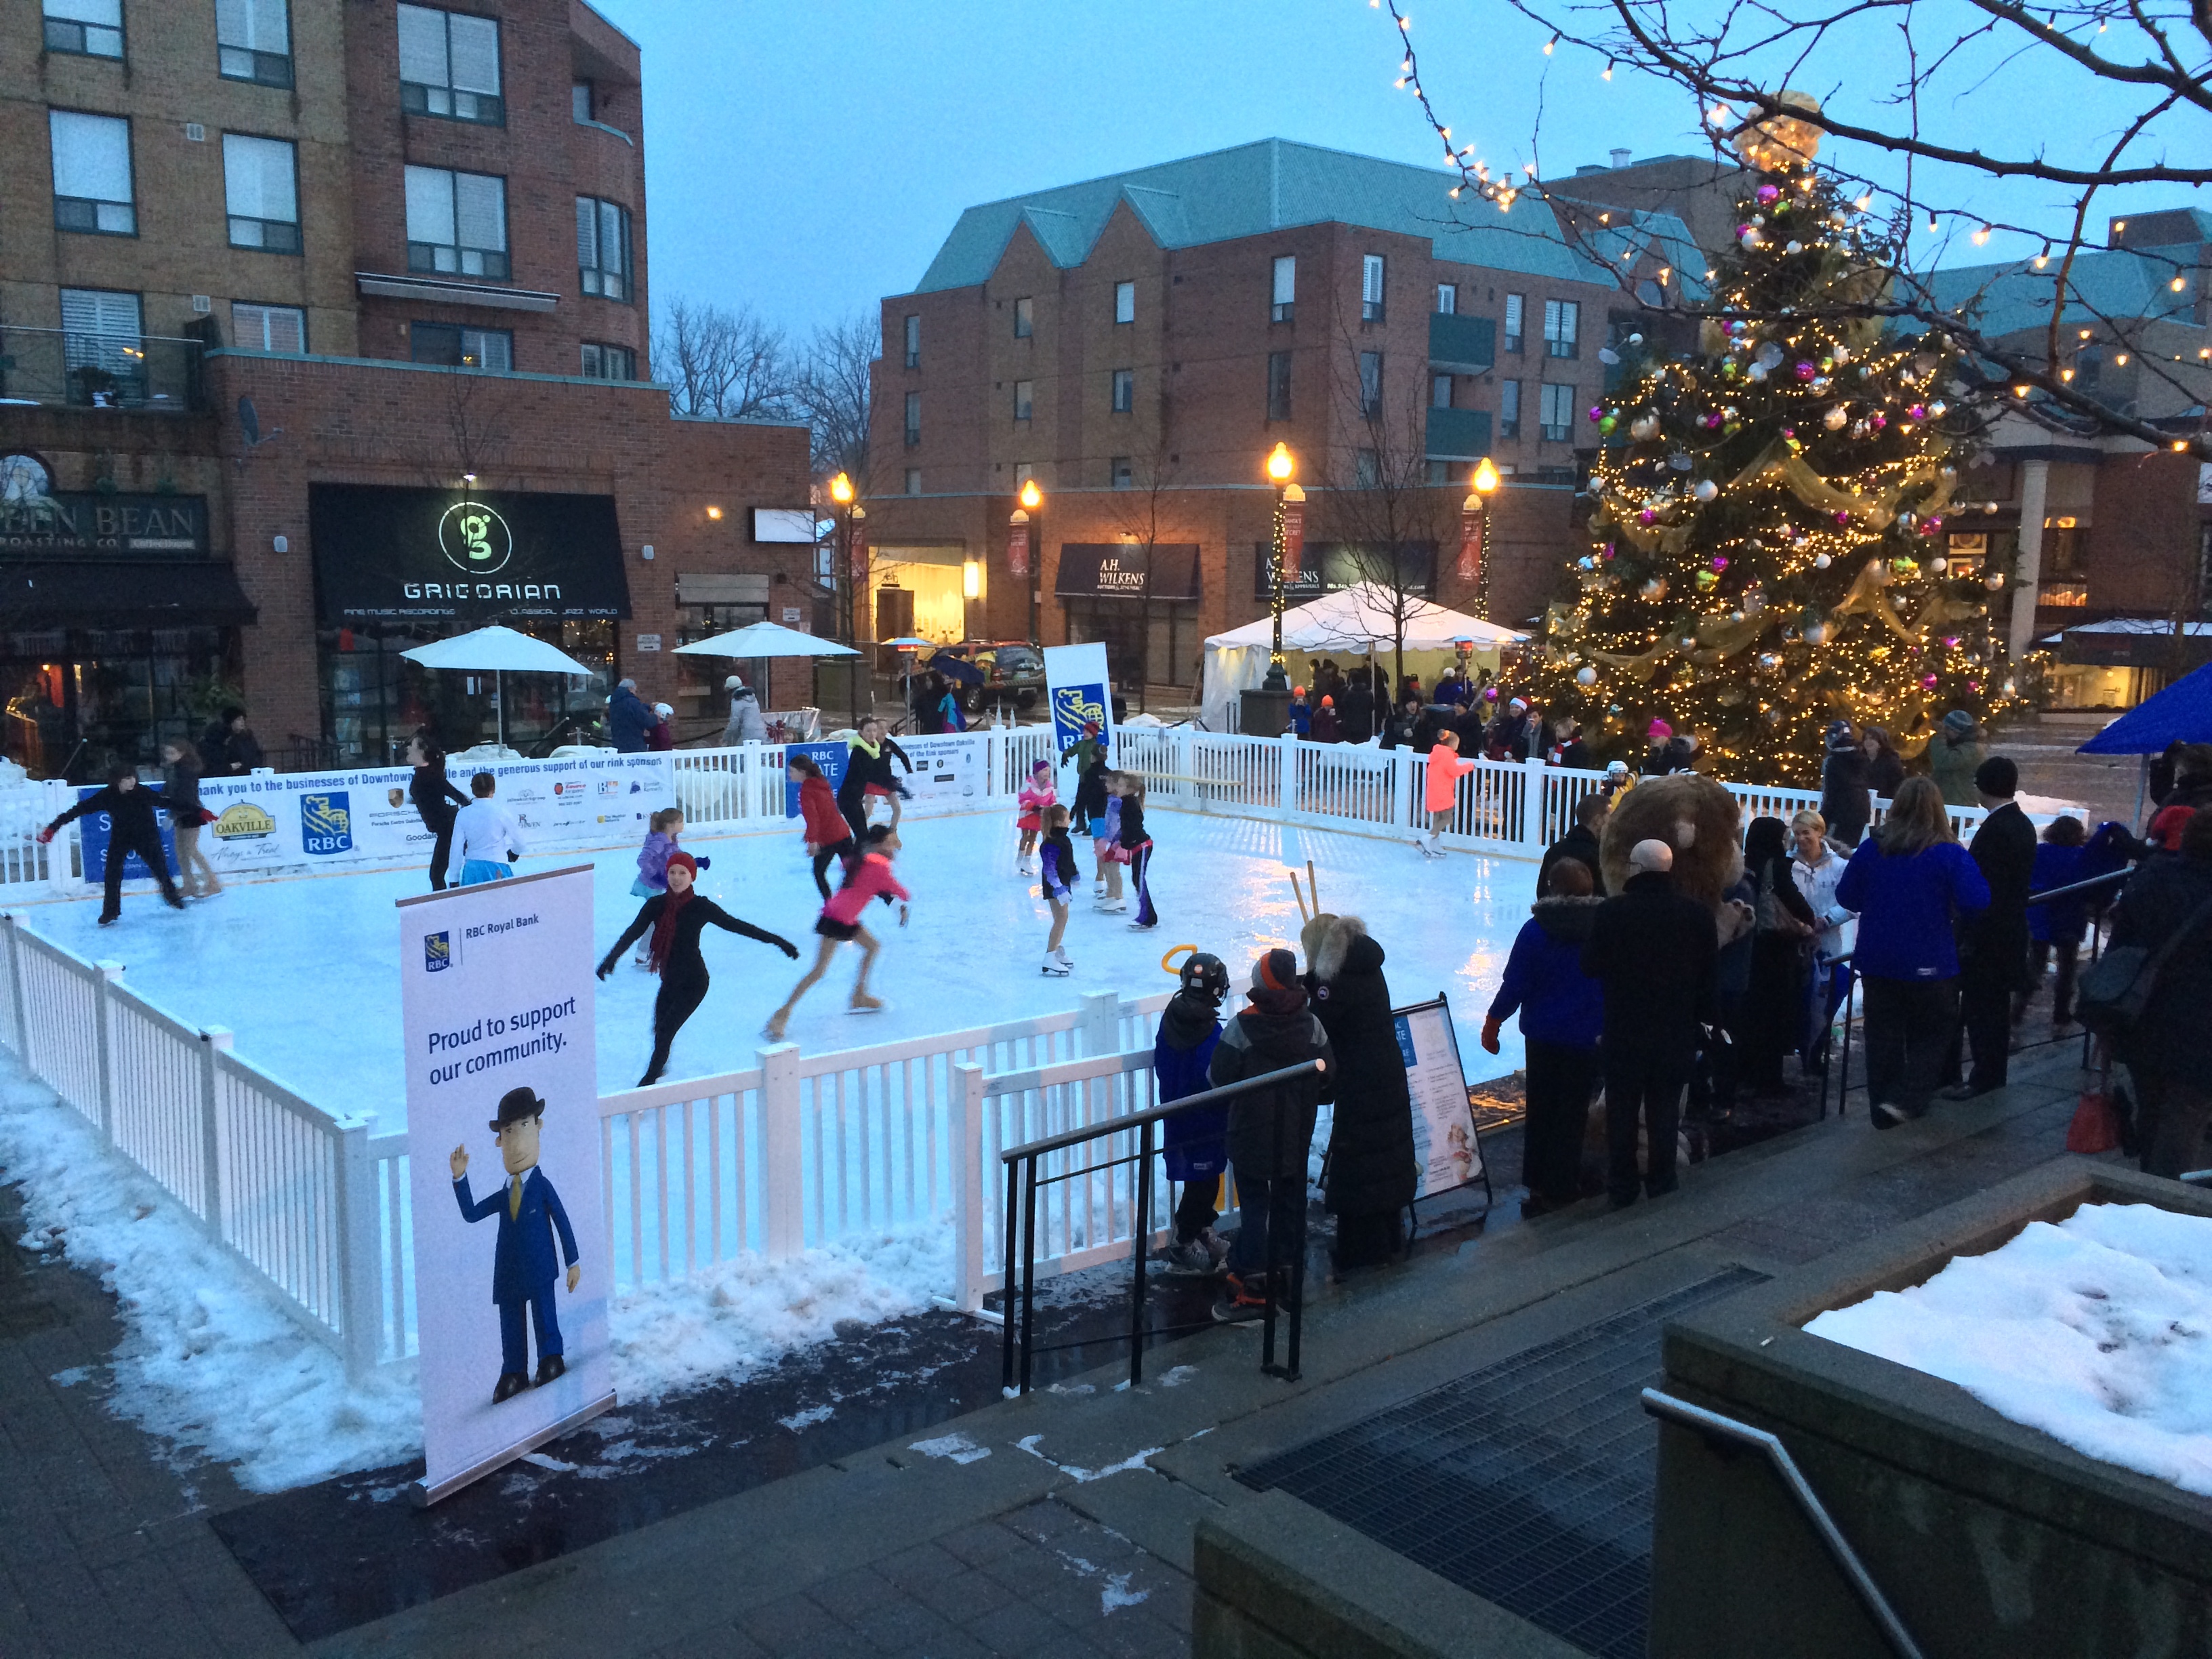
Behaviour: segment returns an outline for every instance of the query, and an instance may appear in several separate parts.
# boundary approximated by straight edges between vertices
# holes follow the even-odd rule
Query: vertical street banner
[[[591,867],[584,866],[398,901],[407,1108],[425,1463],[416,1501],[431,1504],[575,1427],[614,1404],[607,1311],[612,1283],[603,1199],[594,1030]]]
[[[1394,1012],[1395,1030],[1411,1095],[1416,1157],[1420,1171],[1416,1199],[1429,1197],[1487,1176],[1480,1152],[1449,1004],[1442,998]]]
[[[1026,514],[1017,513],[1017,521],[1010,526],[1008,544],[1008,567],[1011,575],[1025,577],[1029,573],[1030,531]]]
[[[1478,580],[1483,556],[1486,514],[1478,497],[1471,498],[1477,505],[1463,507],[1461,517],[1461,536],[1456,574],[1461,583],[1472,584]]]
[[[1282,580],[1286,586],[1297,583],[1302,569],[1305,510],[1303,500],[1291,501],[1286,499],[1283,507],[1284,543]]]
[[[1044,647],[1048,698],[1056,750],[1063,753],[1083,736],[1085,724],[1094,720],[1109,741],[1109,753],[1112,753],[1113,723],[1107,647],[1101,642]]]

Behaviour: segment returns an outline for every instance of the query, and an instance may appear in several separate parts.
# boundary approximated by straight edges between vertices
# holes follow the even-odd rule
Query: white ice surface
[[[1296,945],[1300,918],[1285,871],[1314,861],[1324,908],[1361,915],[1388,954],[1385,973],[1401,1006],[1449,993],[1470,1079],[1504,1074],[1523,1064],[1517,1028],[1509,1024],[1499,1057],[1485,1055],[1475,1039],[1534,893],[1534,863],[1462,854],[1427,861],[1409,843],[1155,809],[1146,818],[1157,847],[1152,885],[1162,925],[1150,934],[1131,932],[1128,915],[1093,914],[1088,892],[1079,895],[1065,943],[1076,970],[1064,980],[1039,973],[1050,917],[1034,880],[1015,876],[1012,814],[908,819],[896,871],[917,899],[907,930],[883,906],[872,906],[867,925],[885,940],[872,988],[890,1004],[886,1012],[859,1018],[844,1012],[859,953],[847,949],[797,1012],[787,1036],[811,1053],[911,1038],[1077,1007],[1083,992],[1109,989],[1133,998],[1172,988],[1158,962],[1170,946],[1188,942],[1224,957],[1240,990],[1260,949]],[[420,872],[398,871],[231,884],[222,896],[176,914],[149,896],[126,896],[122,923],[99,929],[96,896],[28,908],[31,927],[88,958],[121,960],[128,986],[185,1021],[231,1027],[239,1054],[329,1110],[375,1112],[389,1131],[404,1123],[395,899],[426,890]],[[755,1064],[763,1022],[811,958],[819,905],[795,823],[789,829],[721,838],[687,836],[686,847],[713,857],[700,889],[735,915],[799,944],[801,964],[759,943],[708,929],[703,946],[714,987],[676,1042],[670,1079],[744,1069]],[[635,1084],[650,1049],[650,1012],[657,981],[624,959],[598,992],[600,1086],[610,1092]],[[597,949],[608,949],[636,912],[631,850],[526,860],[524,871],[594,864]],[[1090,843],[1078,840],[1079,863],[1091,875]]]
[[[2212,1495],[2212,1220],[2142,1205],[2085,1205],[2061,1224],[2032,1223],[2003,1247],[1979,1256],[1956,1258],[1925,1284],[1821,1314],[1804,1328],[1810,1333],[1954,1382],[2008,1419],[2040,1430],[2081,1453],[2206,1495]]]

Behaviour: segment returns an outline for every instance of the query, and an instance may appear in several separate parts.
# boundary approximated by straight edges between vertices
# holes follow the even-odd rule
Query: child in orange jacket
[[[1424,801],[1431,823],[1427,836],[1415,842],[1425,857],[1442,857],[1441,834],[1449,827],[1454,814],[1458,777],[1474,769],[1474,762],[1458,758],[1458,733],[1447,727],[1438,732],[1436,744],[1428,755]]]

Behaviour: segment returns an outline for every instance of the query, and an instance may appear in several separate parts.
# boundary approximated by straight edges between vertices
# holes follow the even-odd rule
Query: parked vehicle
[[[1045,690],[1044,661],[1040,649],[1024,641],[970,641],[944,648],[943,652],[972,664],[987,677],[981,684],[964,685],[961,692],[962,708],[971,714],[989,708],[1011,708],[1026,712],[1039,704]]]

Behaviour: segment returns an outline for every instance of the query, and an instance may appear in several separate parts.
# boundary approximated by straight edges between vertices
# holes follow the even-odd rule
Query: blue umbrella
[[[2080,753],[2149,755],[2162,752],[2172,742],[2212,742],[2212,663],[2200,667],[2116,719],[2076,750]]]

